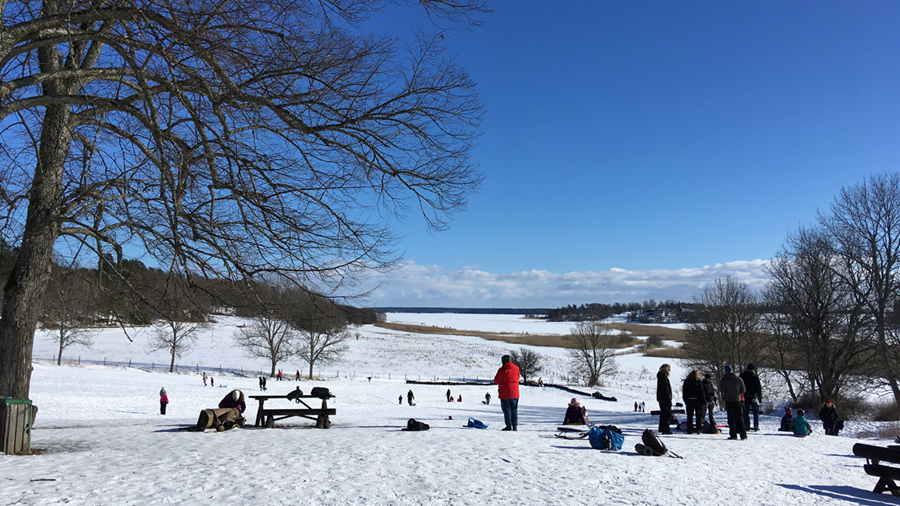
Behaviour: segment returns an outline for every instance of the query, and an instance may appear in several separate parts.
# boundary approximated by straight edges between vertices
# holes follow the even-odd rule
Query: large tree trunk
[[[29,398],[32,353],[35,329],[41,310],[43,297],[50,279],[54,245],[60,231],[59,213],[61,206],[61,198],[64,163],[68,154],[70,134],[68,124],[69,112],[65,106],[47,106],[44,118],[38,155],[38,162],[29,195],[29,206],[21,245],[14,265],[3,291],[2,317],[0,321],[0,395],[23,399]]]

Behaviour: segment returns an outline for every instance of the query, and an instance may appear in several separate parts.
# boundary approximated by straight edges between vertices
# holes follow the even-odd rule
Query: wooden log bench
[[[900,497],[900,490],[894,481],[900,479],[900,467],[884,464],[900,464],[900,450],[870,445],[861,443],[858,443],[853,446],[853,454],[867,459],[867,463],[863,466],[865,472],[869,475],[880,478],[872,492],[880,494],[888,489],[894,497]]]
[[[288,399],[288,395],[253,395],[249,398],[256,399],[259,403],[255,426],[266,428],[274,428],[277,421],[292,417],[301,417],[316,421],[316,428],[331,428],[330,416],[336,414],[336,409],[327,407],[327,400],[335,397],[331,394],[326,397],[309,395],[297,396],[291,398],[304,407],[295,408],[281,407],[272,408],[266,407],[265,402],[274,399]],[[304,399],[321,399],[321,408],[315,408],[309,405]]]
[[[673,408],[671,411],[672,414],[684,414],[686,413],[685,409]],[[651,416],[658,416],[662,413],[658,410],[651,410],[650,413]]]

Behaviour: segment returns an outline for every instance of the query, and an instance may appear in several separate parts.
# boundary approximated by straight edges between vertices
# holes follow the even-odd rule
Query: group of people
[[[798,436],[804,436],[812,434],[812,427],[805,415],[804,409],[798,409],[795,414],[790,406],[786,406],[779,431],[792,432]],[[838,413],[835,406],[831,400],[826,400],[819,412],[819,417],[823,424],[823,430],[826,435],[832,435],[837,436],[843,427],[843,422]]]
[[[750,426],[750,414],[754,413],[752,431],[759,431],[759,404],[762,399],[762,389],[753,364],[748,364],[743,373],[738,377],[730,365],[725,365],[724,374],[719,383],[719,391],[725,404],[729,429],[729,439],[747,439],[747,431]],[[694,368],[683,381],[682,396],[686,409],[688,434],[701,433],[706,425],[711,433],[718,433],[714,413],[717,397],[711,374],[705,374],[701,379],[701,372]],[[663,364],[657,375],[657,399],[660,405],[659,433],[671,434],[670,424],[673,419],[672,408],[672,389],[668,378],[671,370],[670,364]]]
[[[204,386],[207,386],[207,381],[208,379],[210,383],[211,384],[209,385],[214,387],[214,379],[212,375],[208,376],[206,372],[203,372],[202,377],[203,382]]]
[[[737,375],[731,365],[725,365],[723,375],[719,383],[719,391],[725,406],[730,440],[747,440],[747,431],[759,431],[759,411],[762,400],[762,386],[753,363],[746,366],[741,374]],[[715,388],[710,374],[705,374],[701,380],[701,372],[694,368],[683,381],[682,396],[686,409],[687,422],[687,434],[700,433],[708,426],[711,433],[718,433],[714,412],[717,400]],[[671,434],[670,424],[674,419],[672,411],[672,388],[669,379],[671,368],[670,364],[663,364],[657,375],[657,398],[660,408],[659,433],[664,434]],[[811,429],[802,409],[797,411],[797,418],[793,416],[792,410],[788,407],[782,420],[782,430],[792,431],[798,435],[811,433]],[[828,400],[824,404],[819,414],[826,434],[837,435],[843,424],[832,402]],[[706,414],[710,420],[705,421]]]
[[[644,412],[645,410],[645,402],[643,401],[637,402],[639,401],[635,401],[634,406],[634,411],[637,412]]]

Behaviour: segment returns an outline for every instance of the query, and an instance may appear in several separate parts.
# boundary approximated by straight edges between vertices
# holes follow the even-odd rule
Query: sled
[[[557,428],[557,432],[556,437],[566,439],[583,439],[587,437],[589,433],[590,427],[584,428],[580,428],[577,426],[561,426]]]

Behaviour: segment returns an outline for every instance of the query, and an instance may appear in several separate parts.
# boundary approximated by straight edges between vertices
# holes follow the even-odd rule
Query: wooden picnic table
[[[293,417],[301,417],[316,421],[316,428],[330,428],[330,422],[329,415],[336,415],[336,409],[327,407],[327,400],[335,396],[329,395],[325,397],[311,395],[293,396],[291,397],[304,407],[290,408],[266,408],[265,401],[273,399],[288,399],[288,395],[270,395],[250,395],[250,399],[256,399],[259,403],[255,425],[256,427],[275,428],[275,421]],[[303,399],[321,399],[321,408],[312,407]]]

